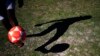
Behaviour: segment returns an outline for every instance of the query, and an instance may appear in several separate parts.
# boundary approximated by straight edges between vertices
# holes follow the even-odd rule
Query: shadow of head
[[[57,44],[50,48],[52,49],[48,50],[43,47],[40,47],[36,49],[35,50],[35,51],[39,51],[45,54],[47,53],[51,53],[49,52],[53,53],[57,53],[62,52],[69,48],[69,44],[65,43],[60,43],[62,44]]]
[[[57,53],[62,52],[69,48],[69,44],[63,43],[61,44],[57,44],[50,49],[49,51],[53,53]]]

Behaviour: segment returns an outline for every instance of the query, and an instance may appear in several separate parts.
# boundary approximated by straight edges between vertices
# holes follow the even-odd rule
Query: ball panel
[[[16,39],[19,38],[21,33],[18,31],[14,31],[12,36],[16,38]]]
[[[14,31],[21,31],[21,28],[17,26],[17,27],[14,28]]]

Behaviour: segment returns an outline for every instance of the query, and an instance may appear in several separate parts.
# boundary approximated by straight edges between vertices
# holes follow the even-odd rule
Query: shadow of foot
[[[42,47],[42,46],[37,48],[36,50],[35,48],[35,51],[39,51],[43,53],[50,53],[48,52],[57,53],[62,52],[69,48],[69,44],[63,43],[61,44],[57,44],[53,46],[50,50],[48,50],[44,47]]]

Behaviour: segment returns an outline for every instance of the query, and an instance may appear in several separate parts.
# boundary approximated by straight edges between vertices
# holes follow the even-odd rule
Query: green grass
[[[21,26],[26,30],[27,34],[30,34],[40,32],[42,31],[51,25],[52,24],[48,24],[38,27],[33,26],[40,23],[42,23],[54,20],[62,19],[66,18],[75,17],[82,15],[91,15],[92,17],[92,18],[88,20],[82,21],[72,24],[64,35],[59,39],[53,43],[51,44],[54,45],[56,43],[66,43],[70,44],[70,47],[65,51],[61,53],[55,54],[57,53],[52,53],[44,54],[40,52],[35,52],[34,49],[38,47],[47,41],[55,34],[56,30],[49,33],[47,35],[35,38],[36,37],[28,38],[27,39],[25,43],[25,46],[22,48],[18,48],[12,45],[10,45],[7,41],[6,43],[6,38],[1,38],[0,40],[3,40],[3,42],[1,45],[0,43],[1,47],[0,52],[2,52],[2,50],[5,50],[3,54],[6,55],[6,54],[20,56],[53,56],[57,55],[64,56],[100,56],[99,51],[100,53],[100,33],[100,15],[100,1],[98,0],[66,0],[24,0],[25,4],[23,8],[19,9],[21,8],[16,7],[16,15]],[[0,22],[0,37],[4,37],[8,34],[5,33],[7,33],[5,29]],[[11,54],[10,51],[13,51]]]

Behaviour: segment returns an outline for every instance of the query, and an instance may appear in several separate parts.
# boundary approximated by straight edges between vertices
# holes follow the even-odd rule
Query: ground
[[[48,22],[54,20],[67,19],[65,18],[77,17],[87,15],[91,15],[92,17],[93,18],[86,20],[73,23],[75,24],[70,25],[66,32],[56,41],[46,47],[48,49],[52,47],[53,45],[57,44],[66,43],[70,45],[69,48],[62,52],[58,53],[48,53],[46,54],[33,50],[40,46],[46,42],[56,33],[56,29],[47,34],[43,36],[35,37],[27,37],[26,41],[25,42],[25,46],[21,48],[19,48],[15,46],[10,44],[7,40],[7,32],[6,30],[0,22],[0,56],[100,56],[100,37],[99,39],[100,35],[100,18],[99,20],[100,16],[100,0],[24,0],[24,4],[23,8],[20,8],[16,7],[16,15],[18,18],[19,23],[26,31],[27,35],[32,34],[38,33],[41,32],[46,29],[53,24],[45,24],[41,26],[37,27],[34,25]]]

